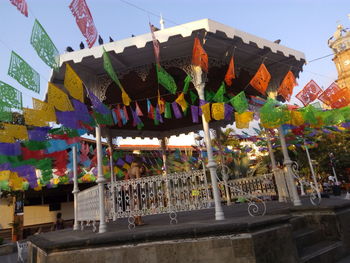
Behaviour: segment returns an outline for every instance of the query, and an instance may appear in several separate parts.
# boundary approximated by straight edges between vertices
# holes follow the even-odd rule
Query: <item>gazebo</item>
[[[235,95],[242,91],[247,95],[258,96],[259,92],[249,85],[251,79],[263,62],[272,76],[268,89],[268,93],[274,93],[289,69],[297,77],[302,70],[305,60],[303,53],[279,44],[278,41],[272,42],[208,19],[203,19],[197,21],[155,31],[155,35],[160,44],[160,64],[174,79],[178,87],[177,91],[181,91],[185,77],[190,75],[192,79],[189,89],[195,90],[201,100],[205,100],[205,90],[216,92],[224,78],[230,58],[234,56],[236,76],[231,87],[227,88],[228,93]],[[174,101],[178,94],[170,94],[163,86],[158,84],[151,33],[112,42],[86,49],[65,53],[60,56],[60,68],[52,73],[51,82],[68,93],[63,85],[65,74],[66,64],[70,65],[83,81],[86,88],[90,90],[105,104],[112,107],[122,104],[121,92],[117,86],[107,74],[103,66],[103,48],[107,51],[120,81],[131,99],[131,108],[137,102],[142,111],[147,112],[148,101],[155,105],[158,98],[158,89],[161,97],[168,101]],[[203,115],[198,124],[193,122],[190,114],[183,114],[182,118],[164,119],[163,123],[155,126],[154,121],[145,116],[141,117],[144,124],[143,129],[138,129],[130,122],[120,127],[116,125],[101,127],[96,127],[95,134],[97,143],[98,165],[99,202],[100,210],[104,210],[104,202],[103,189],[105,180],[102,174],[101,136],[108,137],[111,144],[113,137],[155,137],[161,139],[174,135],[196,131],[203,130],[208,154],[208,167],[210,171],[216,210],[215,216],[218,221],[224,219],[217,186],[216,171],[216,164],[213,157],[208,123]],[[203,72],[200,67],[191,65],[192,48],[196,36],[200,39],[209,59],[209,68],[208,73]],[[234,122],[233,116],[228,119],[209,123],[211,127],[222,127]],[[106,231],[104,213],[100,213],[100,232]],[[89,104],[88,94],[84,93],[85,103]],[[79,190],[75,187],[73,193],[77,194]],[[190,102],[188,93],[184,98]],[[283,101],[282,97],[276,98]]]

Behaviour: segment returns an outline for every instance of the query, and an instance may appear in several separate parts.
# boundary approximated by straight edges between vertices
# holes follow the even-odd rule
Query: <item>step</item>
[[[298,231],[298,230],[307,228],[307,223],[306,219],[302,216],[296,216],[292,218],[291,217],[290,222],[292,226],[293,231]]]
[[[323,240],[324,238],[320,229],[308,228],[304,228],[293,232],[293,236],[296,243],[297,249],[299,253],[303,250],[302,249],[315,244]]]
[[[300,262],[305,263],[331,263],[335,262],[343,256],[343,245],[341,241],[323,241],[310,246],[305,248],[300,255]]]

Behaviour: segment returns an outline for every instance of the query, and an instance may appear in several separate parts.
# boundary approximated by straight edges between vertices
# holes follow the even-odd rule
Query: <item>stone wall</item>
[[[193,262],[210,263],[229,262],[242,263],[277,262],[290,263],[297,262],[296,248],[292,240],[292,234],[290,225],[283,225],[267,229],[250,234],[247,233],[235,235],[221,236],[193,239],[186,239],[171,241],[153,242],[131,245],[81,249],[56,252],[52,252],[48,254],[31,244],[29,253],[32,257],[29,262],[34,263],[64,263],[68,262],[73,263],[99,262],[108,263],[116,262],[131,263],[137,262],[152,263]]]

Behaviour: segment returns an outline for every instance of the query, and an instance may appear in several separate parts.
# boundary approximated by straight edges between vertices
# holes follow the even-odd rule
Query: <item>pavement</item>
[[[13,254],[3,255],[5,256],[0,256],[0,263],[16,263],[17,261],[17,253],[11,253]]]

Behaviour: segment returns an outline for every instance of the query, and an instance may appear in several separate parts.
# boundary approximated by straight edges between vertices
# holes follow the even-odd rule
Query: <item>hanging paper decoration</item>
[[[57,111],[56,113],[57,121],[65,127],[71,128],[74,129],[78,129],[80,128],[77,117],[76,116],[75,111],[67,111],[63,112]]]
[[[183,92],[185,94],[187,94],[190,83],[192,81],[192,77],[189,75],[187,75],[184,81],[184,85]]]
[[[235,113],[235,118],[236,128],[241,129],[249,128],[249,124],[253,119],[253,112],[245,112],[240,114],[236,112]]]
[[[268,99],[264,106],[260,108],[260,117],[262,126],[266,128],[276,128],[283,124],[284,124],[290,120],[290,115],[286,107],[282,106],[278,107],[275,106],[278,104],[276,100],[270,99]]]
[[[97,123],[103,125],[113,125],[113,119],[111,113],[107,114],[101,114],[97,112],[93,112],[93,115]],[[125,118],[121,118],[125,121],[124,122],[123,124],[126,124],[127,120]]]
[[[93,108],[101,114],[109,114],[110,112],[110,111],[105,104],[103,104],[100,100],[92,91],[88,89],[88,95],[91,101]]]
[[[206,101],[211,102],[212,102],[214,97],[216,93],[210,90],[208,91],[207,89],[205,92],[205,97]]]
[[[284,100],[290,101],[292,93],[294,88],[297,84],[294,74],[290,71],[288,71],[288,72],[284,78],[280,86],[279,85],[278,93],[284,97],[286,99]]]
[[[291,117],[290,124],[294,126],[300,126],[304,124],[304,121],[302,113],[298,111],[291,111],[290,114],[291,112]]]
[[[251,80],[249,84],[253,87],[258,91],[264,95],[265,95],[271,76],[266,67],[264,64],[263,62],[254,76]]]
[[[199,107],[197,106],[191,105],[191,114],[193,123],[198,123],[199,121]]]
[[[212,100],[216,102],[224,102],[225,100],[224,94],[226,93],[225,87],[225,83],[223,82],[222,82],[221,86],[220,86]]]
[[[155,36],[154,32],[156,31],[154,25],[153,26],[150,22],[149,25],[150,27],[152,38],[154,53],[157,66],[158,65],[160,65],[160,48],[159,43]]]
[[[165,108],[164,117],[168,119],[171,119],[172,117],[171,108],[171,104],[168,102],[165,103]]]
[[[344,88],[336,92],[336,94],[331,97],[331,106],[334,110],[334,108],[339,108],[347,106],[350,104],[350,89],[348,88]]]
[[[143,114],[137,102],[135,102],[135,111],[138,117],[139,116],[143,116]]]
[[[8,75],[12,77],[20,83],[20,84],[28,89],[38,93],[40,92],[40,75],[26,62],[16,53],[12,50],[11,56],[10,63],[8,71]]]
[[[307,83],[305,87],[296,95],[296,99],[297,98],[302,102],[304,106],[306,106],[315,100],[316,100],[322,91],[322,90],[312,79],[311,81]]]
[[[232,118],[233,108],[232,106],[228,104],[224,104],[224,118],[226,121],[230,121]]]
[[[232,86],[232,80],[235,79],[235,71],[234,62],[233,55],[230,60],[229,66],[225,76],[225,82],[228,86]]]
[[[12,115],[11,108],[9,108],[4,106],[0,106],[0,121],[12,122]]]
[[[154,117],[153,121],[154,119],[154,125],[157,126],[159,125],[160,120],[158,118],[157,110],[158,106],[158,104],[155,109],[154,107],[154,112],[153,113]]]
[[[147,99],[147,108],[148,116],[150,119],[154,119],[154,108],[149,99]]]
[[[224,119],[225,115],[225,107],[223,102],[219,103],[213,103],[211,108],[212,112],[212,115],[213,119],[217,120],[221,120]]]
[[[233,107],[235,108],[236,112],[240,113],[240,114],[244,112],[248,109],[248,102],[245,95],[244,90],[237,95],[233,97],[230,101]]]
[[[23,125],[18,125],[3,123],[4,129],[8,135],[13,137],[16,139],[23,140],[27,140],[28,138],[27,127]]]
[[[47,134],[50,129],[50,127],[37,127],[31,130],[28,130],[28,134],[29,140],[38,141],[45,141],[47,138]]]
[[[70,111],[74,110],[72,105],[66,93],[65,93],[56,86],[53,84],[49,82],[48,93],[47,98],[48,96],[48,103],[54,107],[58,110],[63,111]]]
[[[176,103],[180,105],[183,112],[185,112],[186,108],[187,110],[188,105],[184,97],[184,93],[182,93],[184,92],[180,93],[178,97],[175,101]]]
[[[210,122],[211,120],[210,107],[210,103],[207,103],[205,104],[201,106],[200,106],[202,113],[203,114],[206,121],[206,122]]]
[[[330,106],[332,102],[332,97],[340,90],[339,86],[335,83],[333,82],[327,89],[323,91],[323,93],[319,95],[318,99],[327,105]]]
[[[59,65],[59,52],[58,50],[42,26],[36,18],[34,24],[32,31],[30,42],[36,51],[38,55],[44,62],[46,64],[53,69],[58,69]]]
[[[69,6],[70,9],[72,13],[76,20],[76,22],[80,30],[86,39],[89,48],[91,48],[95,42],[98,34],[92,16],[88,7],[85,1],[86,0],[73,0]]]
[[[159,88],[158,91],[158,97],[157,102],[158,100],[158,106],[161,114],[163,114],[165,110],[165,101],[161,98]]]
[[[193,105],[196,101],[198,97],[197,94],[196,94],[192,91],[190,91],[190,98]]]
[[[177,89],[177,87],[175,81],[172,76],[163,69],[160,65],[156,65],[158,81],[159,85],[160,84],[168,90],[171,94],[175,94]]]
[[[17,7],[17,8],[21,13],[27,17],[28,17],[28,7],[26,1],[27,0],[10,0],[10,1],[13,5]]]
[[[49,122],[56,122],[56,115],[53,106],[47,103],[34,98],[33,99],[33,109],[24,108],[23,111],[25,122],[27,125],[31,125],[39,127],[43,127],[48,125]]]
[[[308,105],[308,106],[302,109],[302,112],[301,110],[304,120],[304,122],[311,125],[315,125],[319,122],[318,121],[316,117],[316,113],[315,115],[316,110],[312,105]]]
[[[22,93],[16,89],[9,85],[1,81],[0,82],[0,107],[2,108],[6,107],[11,108],[22,109]]]
[[[82,102],[84,102],[84,96],[83,83],[82,81],[77,74],[73,69],[67,62],[66,65],[66,69],[64,79],[64,86],[68,91],[71,96],[76,99]]]
[[[176,102],[172,102],[174,103],[171,103],[175,118],[178,119],[182,118],[182,115],[179,108],[177,103]]]
[[[21,155],[21,150],[20,143],[18,142],[16,143],[0,143],[0,155],[15,156]]]
[[[75,115],[77,119],[85,123],[89,123],[91,122],[91,118],[88,110],[86,105],[80,101],[78,100],[72,99],[71,101],[73,104]]]
[[[201,67],[203,71],[208,72],[208,56],[207,54],[201,45],[200,40],[196,37],[195,36],[194,43],[192,54],[192,65]]]

